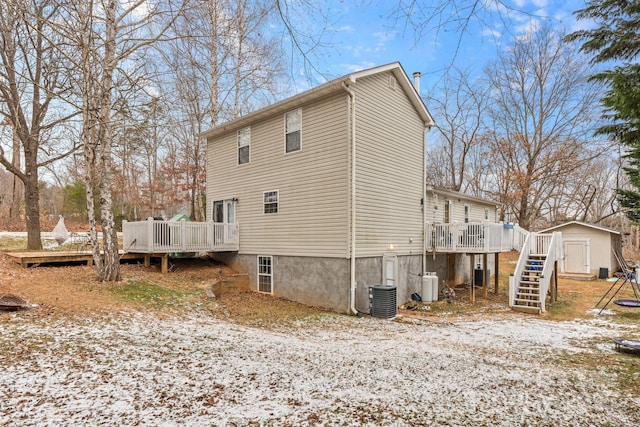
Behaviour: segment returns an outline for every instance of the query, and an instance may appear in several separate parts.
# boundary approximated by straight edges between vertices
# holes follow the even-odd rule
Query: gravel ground
[[[20,312],[0,315],[0,365],[4,376],[0,393],[0,424],[16,426],[79,426],[83,425],[216,426],[357,426],[628,426],[640,424],[640,397],[621,387],[617,372],[607,369],[608,359],[636,356],[614,353],[610,339],[622,335],[637,335],[638,328],[614,326],[605,321],[551,322],[532,317],[449,323],[437,323],[407,319],[402,322],[329,315],[301,321],[295,326],[269,330],[228,323],[199,312],[189,317],[161,318],[151,313],[123,313],[94,317],[32,317]],[[588,369],[570,362],[586,356],[600,362]]]

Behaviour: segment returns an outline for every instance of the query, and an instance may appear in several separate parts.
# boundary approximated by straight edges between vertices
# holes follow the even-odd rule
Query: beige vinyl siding
[[[561,231],[563,240],[580,239],[589,239],[590,261],[590,269],[592,273],[598,273],[600,267],[604,267],[608,268],[610,272],[614,269],[617,263],[612,253],[612,234],[606,231],[577,224],[570,224],[553,231]]]
[[[342,93],[302,107],[302,151],[285,154],[284,129],[284,113],[251,125],[251,164],[237,165],[237,146],[235,129],[207,143],[207,217],[211,218],[212,201],[234,197],[238,198],[237,209],[237,220],[240,226],[240,254],[251,254],[346,257],[348,244],[348,152],[347,95]],[[263,214],[263,191],[279,190],[278,214]]]
[[[427,211],[426,220],[429,222],[444,223],[445,204],[449,201],[451,202],[451,215],[450,222],[464,222],[464,206],[468,204],[470,211],[469,222],[498,222],[498,216],[495,204],[489,202],[485,204],[475,200],[467,200],[462,197],[454,197],[450,195],[446,195],[435,193],[431,191],[427,191],[427,200],[426,205]],[[484,216],[485,209],[488,209],[489,217],[486,221]]]
[[[389,72],[358,79],[355,86],[356,98],[356,138],[357,142],[356,167],[356,253],[357,257],[379,256],[393,244],[398,254],[422,253],[423,248],[423,221],[421,200],[423,196],[423,176],[424,124],[403,90],[397,85],[395,91],[389,87]]]

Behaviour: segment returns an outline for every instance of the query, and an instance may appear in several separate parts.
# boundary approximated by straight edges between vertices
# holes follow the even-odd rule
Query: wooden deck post
[[[483,255],[483,298],[487,298],[488,296],[488,287],[490,279],[490,273],[488,267],[488,253],[485,252]]]
[[[495,265],[494,286],[494,292],[497,296],[499,289],[499,270],[500,272],[499,265],[499,252],[494,253],[495,257],[494,263]]]
[[[558,292],[558,272],[557,274],[558,266],[558,261],[554,261],[554,270],[552,274],[551,281],[552,282],[551,287],[551,302],[557,302]]]
[[[475,284],[474,263],[474,256],[473,254],[469,254],[470,266],[470,301],[472,304],[475,303]]]
[[[161,260],[161,274],[167,274],[168,272],[168,253],[166,253],[162,255]]]

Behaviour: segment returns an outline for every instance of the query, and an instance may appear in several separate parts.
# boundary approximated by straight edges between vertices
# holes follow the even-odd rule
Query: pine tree
[[[567,37],[567,41],[584,41],[580,51],[593,55],[592,62],[597,63],[615,62],[617,66],[591,77],[608,85],[608,89],[602,100],[605,111],[604,117],[608,123],[596,130],[596,134],[608,136],[622,143],[627,148],[626,157],[629,163],[625,170],[634,189],[628,190],[618,189],[618,199],[621,205],[628,209],[627,216],[635,223],[640,223],[640,65],[637,61],[640,50],[640,0],[595,0],[587,2],[587,8],[575,12],[578,19],[591,19],[597,24],[596,28],[574,32]]]

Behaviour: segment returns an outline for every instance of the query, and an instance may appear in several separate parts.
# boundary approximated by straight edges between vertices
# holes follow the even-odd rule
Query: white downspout
[[[426,134],[430,131],[430,127],[426,126],[424,131],[423,152],[423,178],[422,182],[423,186],[423,202],[422,206],[423,212],[423,219],[422,223],[423,229],[423,249],[422,253],[423,261],[423,275],[425,275],[427,270],[426,268],[427,254],[426,256],[427,248],[427,228],[426,224],[427,214],[427,195],[426,172],[427,162],[426,157],[427,149]]]
[[[343,81],[342,85],[349,95],[349,114],[351,121],[351,133],[350,137],[351,147],[351,232],[350,274],[350,309],[353,314],[357,316],[358,312],[356,306],[356,290],[357,286],[356,279],[356,260],[355,256],[356,252],[356,114],[356,97],[354,92]]]

